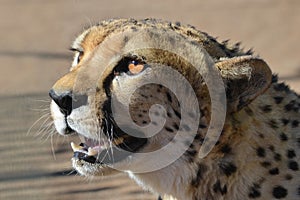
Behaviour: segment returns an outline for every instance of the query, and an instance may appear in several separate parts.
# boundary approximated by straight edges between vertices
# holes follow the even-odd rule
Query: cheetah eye
[[[75,55],[74,62],[75,60],[77,64],[80,63],[81,60],[83,56],[83,52],[82,51],[78,51],[78,53],[77,51]]]
[[[147,66],[145,62],[137,59],[131,58],[124,58],[118,63],[114,70],[114,75],[117,76],[123,74],[121,73],[126,73],[126,74],[131,76],[140,74],[141,72],[145,70]]]
[[[145,69],[145,64],[140,62],[136,60],[132,60],[134,61],[130,61],[128,65],[128,71],[131,75],[135,75],[140,73],[141,72]]]
[[[71,51],[75,52],[73,59],[72,65],[73,67],[79,64],[84,54],[85,53],[81,50],[76,49],[74,48],[70,48]]]

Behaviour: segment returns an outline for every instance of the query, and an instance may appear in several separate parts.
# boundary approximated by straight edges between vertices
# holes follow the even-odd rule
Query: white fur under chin
[[[186,187],[190,182],[193,176],[194,169],[193,165],[184,164],[186,161],[179,159],[172,164],[164,168],[157,171],[152,172],[135,174],[129,171],[127,172],[131,178],[137,182],[137,184],[144,188],[145,190],[149,190],[154,193],[158,195],[164,195],[171,196],[175,199],[182,199],[187,200],[192,198],[188,192]]]

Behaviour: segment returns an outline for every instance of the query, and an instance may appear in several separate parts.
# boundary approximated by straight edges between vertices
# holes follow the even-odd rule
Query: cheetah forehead
[[[217,40],[204,32],[199,31],[192,26],[188,25],[182,25],[178,22],[174,23],[169,22],[155,19],[145,19],[141,20],[129,19],[113,19],[111,20],[102,21],[98,24],[87,29],[75,39],[72,48],[77,50],[84,51],[91,51],[113,33],[122,33],[128,30],[135,32],[146,29],[151,30],[171,31],[186,38],[191,40],[197,44],[201,46],[208,52],[210,56],[216,60],[218,60],[221,58],[232,57],[244,55],[250,55],[252,54],[251,50],[244,52],[239,48],[239,43],[232,45],[228,44],[228,40],[218,44]]]

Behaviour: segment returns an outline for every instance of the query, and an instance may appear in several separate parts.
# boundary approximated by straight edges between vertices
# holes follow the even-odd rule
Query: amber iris
[[[128,64],[128,68],[129,72],[133,74],[137,74],[143,71],[144,67],[144,64],[139,63],[135,61],[133,61]]]

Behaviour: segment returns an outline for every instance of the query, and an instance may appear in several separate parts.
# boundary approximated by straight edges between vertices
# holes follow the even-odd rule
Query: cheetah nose
[[[60,108],[61,112],[65,115],[70,115],[72,111],[72,93],[70,92],[65,92],[59,95],[52,89],[49,91],[49,95],[53,100]]]
[[[81,95],[76,94],[76,95],[69,91],[68,92],[64,92],[60,94],[56,93],[55,90],[51,89],[49,92],[49,95],[58,106],[59,106],[62,113],[67,116],[71,114],[72,110],[87,104],[88,97],[85,94]]]

